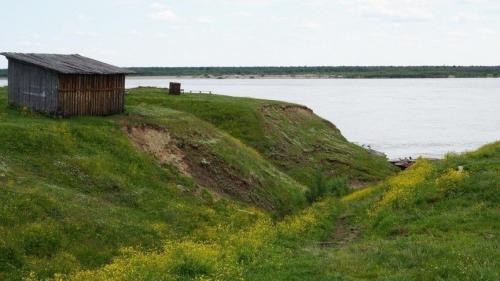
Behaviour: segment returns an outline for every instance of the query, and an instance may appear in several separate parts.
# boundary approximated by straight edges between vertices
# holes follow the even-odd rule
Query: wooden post
[[[172,95],[180,95],[181,93],[181,83],[171,82],[170,83],[169,90],[169,94]]]

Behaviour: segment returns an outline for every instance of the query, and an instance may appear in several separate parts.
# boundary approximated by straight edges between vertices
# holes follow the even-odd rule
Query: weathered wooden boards
[[[1,53],[9,59],[8,81],[9,85],[9,104],[26,107],[33,110],[63,116],[81,116],[85,115],[96,116],[110,115],[124,111],[125,75],[132,72],[125,69],[106,64],[92,59],[77,55],[37,54]]]
[[[123,112],[124,108],[125,77],[122,73],[117,75],[59,75],[58,115],[67,116],[80,116],[84,115],[99,116],[108,115]]]

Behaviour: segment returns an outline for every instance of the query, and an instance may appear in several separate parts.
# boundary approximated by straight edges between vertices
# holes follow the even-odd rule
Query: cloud
[[[195,18],[195,20],[197,23],[206,24],[211,24],[215,22],[215,21],[212,17],[200,16],[202,17]]]
[[[306,21],[301,24],[301,27],[307,29],[316,30],[322,27],[322,24],[319,23],[314,21]]]
[[[466,23],[470,22],[477,21],[481,20],[481,17],[480,17],[476,14],[460,12],[452,17],[451,20],[452,22],[457,23]]]
[[[478,33],[483,35],[490,36],[494,36],[498,34],[498,31],[494,29],[485,27],[478,29]]]
[[[254,15],[251,12],[247,11],[246,11],[240,10],[242,11],[237,11],[230,14],[230,16],[237,17],[251,17]]]
[[[131,36],[136,36],[140,35],[139,31],[138,30],[134,28],[134,29],[129,30],[128,34]]]
[[[468,33],[467,33],[462,30],[456,29],[454,29],[449,31],[448,30],[447,34],[451,39],[456,40],[462,40],[468,36]]]
[[[219,0],[220,3],[224,4],[239,5],[244,4],[242,5],[255,6],[267,6],[273,4],[274,1],[272,0]],[[210,0],[211,2],[215,2],[214,0]]]
[[[179,17],[175,14],[175,12],[164,5],[160,3],[154,3],[150,5],[150,9],[151,11],[148,15],[150,19],[154,20],[161,21],[173,22],[178,21]]]
[[[360,9],[364,17],[379,20],[402,22],[418,22],[427,21],[433,19],[434,17],[432,10],[432,3],[427,0],[356,0],[350,2]]]
[[[86,14],[80,13],[78,13],[76,17],[78,21],[85,22],[87,22],[91,20],[91,17]]]
[[[27,47],[41,47],[45,46],[40,42],[31,40],[23,40],[19,42],[20,44],[21,45]]]
[[[98,37],[99,35],[100,34],[94,31],[84,31],[78,30],[80,31],[76,31],[75,34],[79,36],[86,37]]]

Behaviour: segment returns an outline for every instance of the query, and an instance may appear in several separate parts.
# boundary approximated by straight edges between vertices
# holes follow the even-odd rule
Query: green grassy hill
[[[231,97],[215,95],[194,95],[168,96],[162,89],[140,88],[129,91],[128,104],[136,106],[155,105],[190,113],[199,118],[212,124],[253,148],[273,164],[299,182],[309,186],[313,185],[318,171],[323,171],[328,177],[347,177],[350,182],[358,185],[379,180],[394,172],[393,166],[387,164],[386,159],[369,153],[364,149],[347,141],[333,124],[313,114],[311,110],[303,106],[275,101]]]
[[[307,194],[311,187],[275,165],[231,130],[218,122],[162,104],[161,99],[174,99],[157,90],[136,90],[129,93],[126,114],[103,118],[94,117],[58,119],[31,112],[25,109],[7,107],[6,88],[0,89],[0,280],[18,280],[29,277],[30,273],[37,278],[51,277],[55,273],[63,273],[100,268],[122,254],[123,249],[132,248],[148,252],[162,250],[165,241],[207,241],[220,234],[218,228],[224,227],[225,232],[235,234],[253,226],[263,218],[271,224],[285,215],[298,212],[307,206]],[[254,115],[259,114],[253,104],[281,104],[274,102],[234,99],[231,111]],[[368,153],[342,139],[337,130],[331,130],[338,145],[351,147],[364,156]],[[213,96],[192,96],[199,101],[199,112],[210,98],[228,102],[233,98]],[[246,125],[243,119],[235,123],[256,128],[265,139],[267,133],[250,119]],[[338,175],[348,175],[354,180],[365,181],[365,175],[350,174],[344,169],[338,169]],[[392,172],[385,163],[385,172],[372,171],[375,178]],[[213,113],[214,108],[209,106],[202,110]],[[219,104],[220,114],[224,113],[224,104]],[[374,157],[373,162],[386,163]],[[333,170],[326,161],[325,169]],[[324,123],[319,117],[309,117]],[[332,157],[343,154],[335,151]]]
[[[69,276],[62,276],[61,280],[493,280],[498,280],[500,276],[499,242],[500,224],[498,220],[500,213],[500,142],[485,147],[474,153],[449,156],[445,161],[437,163],[422,161],[404,173],[388,179],[377,185],[351,194],[339,200],[327,198],[300,213],[273,225],[264,217],[248,228],[240,232],[233,232],[222,227],[211,240],[200,242],[190,240],[177,243],[166,242],[163,251],[151,253],[129,250],[104,268],[93,271],[82,271]],[[457,170],[460,165],[464,171]]]
[[[331,196],[344,179],[354,183],[374,182],[394,173],[384,161],[347,142],[334,126],[317,117],[305,108],[280,102],[202,95],[170,97],[159,89],[135,89],[127,97],[127,110],[125,114],[102,118],[93,117],[58,119],[6,106],[6,88],[0,88],[0,280],[162,280],[499,280],[499,235],[500,143],[494,143],[475,152],[462,155],[451,155],[444,161],[432,162],[422,161],[407,171],[340,198]],[[312,206],[308,202],[310,190],[321,190]],[[302,161],[321,171],[320,175]]]
[[[343,276],[356,280],[376,279],[381,280],[500,280],[500,274],[500,147],[500,141],[486,146],[477,151],[461,155],[449,155],[443,162],[431,163],[423,160],[411,169],[378,185],[350,195],[341,200],[348,206],[340,222],[341,231],[334,232],[333,239],[337,233],[344,241],[326,251],[327,261],[330,272],[341,272]]]

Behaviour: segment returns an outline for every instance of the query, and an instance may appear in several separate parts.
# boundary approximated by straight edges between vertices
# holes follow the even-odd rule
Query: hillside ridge
[[[395,172],[394,167],[383,157],[371,154],[368,150],[348,142],[335,125],[330,122],[315,115],[313,111],[305,106],[277,101],[242,98],[214,95],[194,94],[178,96],[168,96],[164,90],[152,88],[138,88],[128,92],[128,101],[131,106],[148,104],[159,106],[192,114],[198,118],[210,123],[256,150],[265,158],[297,181],[307,186],[313,185],[318,173],[323,173],[329,177],[346,177],[350,182],[359,183],[368,183],[378,181]]]
[[[143,88],[127,91],[126,113],[107,117],[80,117],[60,119],[7,105],[6,88],[0,88],[0,280],[337,280],[403,279],[418,280],[498,280],[498,255],[500,174],[500,142],[493,143],[474,152],[448,155],[444,160],[432,162],[421,160],[407,171],[397,174],[387,160],[347,141],[333,124],[318,117],[308,108],[283,102],[211,95],[168,96],[164,89]],[[348,188],[354,181],[368,186],[354,192]]]
[[[167,243],[162,252],[148,253],[132,251],[99,270],[78,272],[61,280],[171,280],[387,280],[497,280],[500,276],[497,246],[499,241],[500,225],[497,218],[500,213],[498,206],[500,187],[500,141],[473,152],[459,155],[449,155],[444,161],[434,162],[422,160],[406,171],[368,188],[355,192],[340,199],[326,198],[297,214],[288,217],[274,225],[263,219],[242,232],[233,233],[218,229],[219,236],[208,242],[184,241],[180,244]]]
[[[258,142],[268,134],[259,105],[281,102],[231,98],[219,96],[183,96],[173,99],[160,89],[135,89],[127,93],[126,113],[107,117],[79,117],[60,119],[7,105],[6,87],[0,90],[0,280],[20,280],[32,275],[41,280],[60,274],[100,268],[121,255],[123,249],[132,248],[143,251],[161,251],[165,241],[186,240],[196,236],[197,241],[209,241],[218,233],[217,229],[223,225],[226,231],[235,233],[249,227],[262,218],[274,223],[293,213],[297,213],[327,194],[347,187],[341,179],[319,189],[313,188],[285,169],[277,167],[268,157],[275,147],[266,140]],[[305,119],[283,118],[286,128],[289,121],[295,124],[307,121],[327,135],[334,134],[335,143],[352,147],[321,119],[308,114]],[[301,150],[303,145],[316,142],[315,134],[306,133],[300,144],[291,142],[290,146]],[[339,170],[340,176],[364,177]],[[186,105],[189,110],[177,109],[175,102]],[[278,119],[285,116],[272,112]],[[279,120],[274,120],[273,125],[279,125]],[[363,150],[354,151],[364,155]]]

